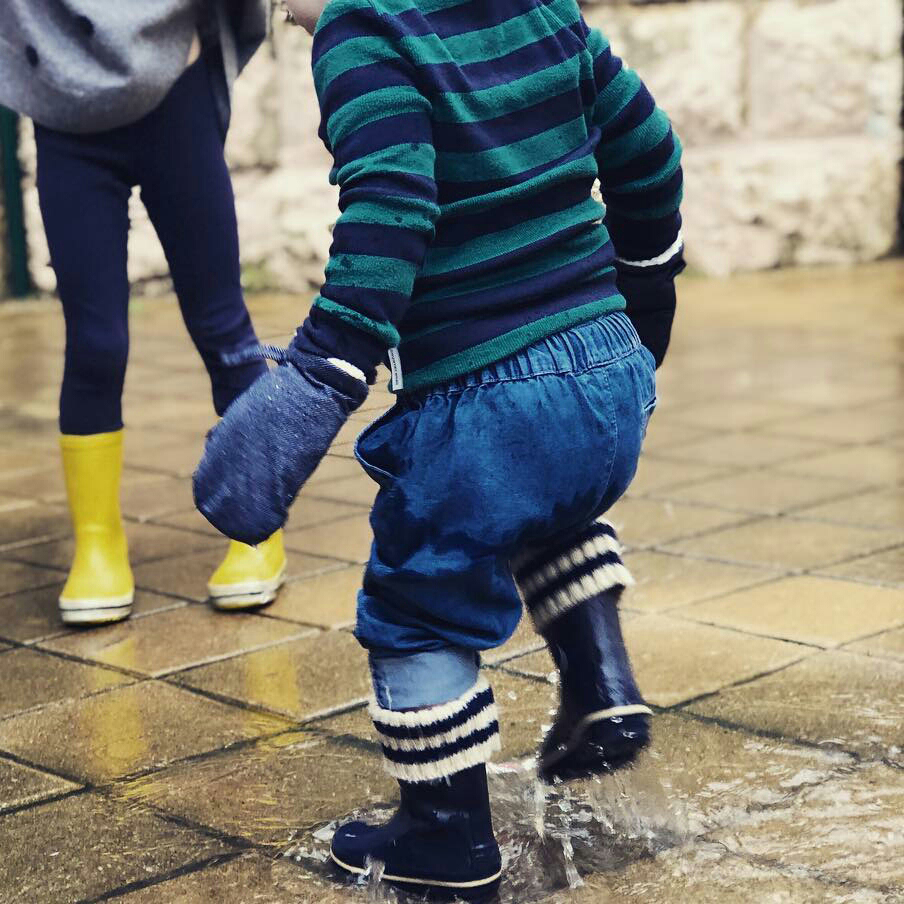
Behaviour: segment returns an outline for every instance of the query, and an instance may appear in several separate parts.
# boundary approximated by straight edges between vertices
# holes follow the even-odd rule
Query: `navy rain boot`
[[[630,764],[650,741],[649,710],[636,685],[621,632],[618,603],[624,587],[633,582],[621,559],[621,549],[613,526],[600,519],[570,541],[522,557],[514,564],[515,578],[537,630],[547,642],[560,676],[560,706],[554,723],[541,745],[538,757],[539,777],[545,782],[565,781],[609,773]]]
[[[383,880],[414,894],[436,899],[490,900],[495,894],[501,877],[501,857],[492,827],[485,764],[492,752],[499,749],[498,719],[492,691],[484,678],[459,699],[437,707],[399,712],[371,705],[371,713],[381,741],[388,771],[399,780],[401,803],[394,817],[382,827],[354,821],[338,828],[331,843],[331,859],[342,870],[359,876],[367,871],[369,859],[384,863]]]

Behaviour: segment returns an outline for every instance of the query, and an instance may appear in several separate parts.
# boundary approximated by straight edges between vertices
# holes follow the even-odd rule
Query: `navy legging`
[[[128,318],[129,283],[127,273],[128,201],[132,187],[136,185],[165,252],[186,326],[210,374],[215,411],[219,414],[266,369],[261,361],[230,368],[221,364],[220,355],[257,341],[241,291],[237,227],[232,187],[223,152],[223,136],[214,105],[207,59],[202,58],[186,70],[157,108],[135,123],[101,133],[75,135],[35,126],[38,159],[37,182],[41,209],[66,324],[66,356],[60,403],[60,429],[65,434],[93,434],[122,428],[121,399],[129,347]]]

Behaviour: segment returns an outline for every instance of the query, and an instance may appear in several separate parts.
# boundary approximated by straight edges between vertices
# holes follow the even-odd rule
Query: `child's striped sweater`
[[[553,333],[626,306],[615,285],[615,258],[646,262],[678,249],[682,184],[680,144],[639,78],[613,55],[604,36],[586,26],[575,0],[331,0],[319,21],[313,44],[314,77],[323,116],[320,134],[336,161],[330,178],[340,185],[340,210],[324,285],[302,330],[305,339],[327,355],[349,361],[368,373],[396,347],[406,390],[427,386],[483,367]],[[590,196],[599,175],[606,208]]]

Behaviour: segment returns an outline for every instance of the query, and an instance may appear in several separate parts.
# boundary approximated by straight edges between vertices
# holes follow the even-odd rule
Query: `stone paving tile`
[[[15,649],[0,657],[0,687],[4,688],[0,702],[0,719],[47,703],[74,698],[127,683],[130,679],[113,671],[67,660],[31,649]]]
[[[289,859],[277,859],[257,853],[247,853],[218,865],[184,875],[115,898],[119,904],[159,904],[163,902],[177,902],[181,904],[211,904],[216,901],[256,904],[348,904],[354,893],[339,882],[311,873]],[[362,902],[366,893],[361,891]]]
[[[753,443],[749,434],[745,432],[737,432],[703,439],[697,442],[685,444],[667,455],[671,458],[685,460],[699,464],[728,465],[740,467],[751,467],[771,465],[784,461],[793,461],[826,450],[826,444],[818,441],[761,435]]]
[[[0,721],[0,749],[67,776],[97,783],[164,765],[178,759],[277,731],[289,724],[283,720],[227,706],[164,683],[151,681],[130,685],[78,700],[52,704],[38,711]]]
[[[774,389],[776,399],[803,404],[854,407],[884,402],[900,394],[899,375],[896,368],[890,371],[873,370],[870,374],[855,375],[851,370],[844,380],[811,379],[807,382],[777,384]]]
[[[318,824],[339,818],[365,803],[390,801],[397,798],[397,785],[382,769],[376,751],[342,744],[307,732],[295,732],[259,742],[252,747],[189,763],[176,765],[160,773],[117,786],[116,794],[127,801],[151,803],[167,812],[274,848],[274,852],[284,852],[294,837]]]
[[[225,548],[227,541],[225,537],[215,528],[206,519],[196,508],[184,511],[166,514],[155,517],[148,522],[158,525],[169,526],[182,530],[201,533],[218,538]]]
[[[59,581],[60,577],[58,572],[18,562],[0,561],[0,598],[26,590],[36,590]]]
[[[58,607],[58,599],[64,583],[60,582],[36,591],[27,591],[0,598],[0,635],[22,643],[30,643],[53,636],[76,633],[84,629],[68,628],[61,622]],[[133,605],[133,618],[186,605],[182,601],[150,592],[138,590]]]
[[[894,629],[847,645],[846,649],[853,651],[881,657],[888,657],[904,661],[904,628]]]
[[[379,487],[367,474],[359,473],[355,475],[321,484],[316,484],[306,487],[302,494],[302,498],[306,495],[320,499],[334,500],[339,502],[371,507]]]
[[[765,866],[708,847],[703,849],[666,851],[651,861],[641,861],[615,873],[599,874],[589,877],[581,889],[558,893],[544,900],[543,904],[625,904],[672,904],[691,901],[695,904],[814,904],[892,904],[882,891],[836,884]]]
[[[139,524],[127,522],[125,527],[129,548],[129,558],[133,566],[144,562],[188,553],[219,545],[217,540],[207,535],[150,524]],[[32,545],[12,551],[9,555],[17,560],[68,571],[73,559],[75,547],[74,539],[68,538],[45,543]],[[225,541],[220,540],[221,544],[225,547]]]
[[[513,635],[501,646],[483,653],[481,657],[483,662],[490,664],[506,660],[521,654],[545,647],[545,643],[542,637],[538,635],[529,616],[524,613]]]
[[[635,498],[623,498],[605,516],[617,527],[622,543],[631,546],[645,546],[660,545],[745,520],[748,516],[713,508],[686,505],[659,500]]]
[[[827,574],[839,577],[886,584],[904,588],[904,545],[892,549],[861,557],[830,567],[821,569]]]
[[[691,704],[689,710],[755,731],[759,730],[857,752],[866,757],[895,759],[903,764],[901,726],[904,719],[904,663],[849,653],[832,651],[813,655],[788,668],[738,687],[723,690],[717,695]]]
[[[667,544],[666,550],[740,563],[787,569],[816,569],[893,545],[899,536],[897,532],[797,519],[780,518],[759,521],[710,533],[704,536]]]
[[[319,525],[293,531],[291,535],[291,548],[313,555],[362,564],[366,563],[369,557],[373,536],[367,513],[354,517],[342,519],[340,530],[328,525]]]
[[[876,485],[897,483],[904,479],[904,451],[883,445],[862,445],[782,464],[778,466],[782,471],[813,476],[823,476],[868,483]]]
[[[813,409],[803,406],[761,399],[750,399],[736,398],[692,404],[682,408],[679,415],[681,423],[694,427],[728,431],[733,430],[748,430],[767,425],[789,423],[810,413]]]
[[[215,548],[205,551],[167,559],[162,562],[152,562],[139,565],[133,569],[136,585],[147,590],[202,602],[208,598],[207,582],[225,555],[225,548]],[[287,576],[291,578],[313,573],[332,567],[335,563],[303,554],[289,552]]]
[[[802,517],[825,520],[839,523],[886,528],[900,531],[904,530],[904,487],[900,488],[887,488],[805,508],[797,513]]]
[[[206,606],[190,605],[88,631],[83,631],[43,642],[43,647],[83,659],[108,665],[154,677],[158,677],[292,639],[308,630],[298,625],[246,613],[220,613]]]
[[[5,852],[0,861],[0,901],[58,902],[91,899],[109,890],[227,852],[232,846],[193,830],[177,825],[143,809],[107,799],[97,793],[78,795],[0,817],[0,849]]]
[[[821,412],[766,425],[761,428],[764,432],[847,443],[852,441],[871,442],[895,436],[904,432],[901,421],[900,399],[894,401],[835,411]]]
[[[322,499],[309,496],[301,495],[292,506],[286,526],[286,543],[291,544],[293,531],[317,525],[335,522],[353,516],[360,516],[367,513],[367,509],[361,506],[331,499]],[[345,481],[335,481],[328,486],[334,486]]]
[[[11,809],[21,807],[78,788],[76,784],[50,774],[15,762],[0,756],[0,814]]]
[[[637,583],[626,591],[621,605],[625,608],[647,611],[662,611],[723,594],[747,586],[770,580],[780,573],[775,571],[709,561],[662,553],[637,551],[627,557],[627,564]]]
[[[371,691],[366,653],[350,633],[342,631],[317,632],[308,628],[306,635],[291,641],[192,670],[178,676],[180,683],[263,707],[299,720],[309,719],[324,712],[369,696]]]
[[[729,850],[749,855],[779,859],[786,864],[810,868],[840,880],[851,880],[875,886],[904,889],[904,785],[899,771],[880,764],[871,764],[854,772],[808,788],[790,800],[787,807],[755,813],[746,825],[712,835],[713,840],[724,843]]]
[[[15,477],[41,470],[48,469],[55,464],[59,466],[52,455],[21,448],[20,446],[0,447],[0,480],[4,480],[8,477]]]
[[[361,586],[363,570],[359,565],[337,568],[320,574],[285,583],[275,601],[265,611],[271,616],[328,628],[346,626],[354,623],[358,590]]]
[[[781,667],[813,653],[811,649],[769,638],[757,637],[668,617],[652,614],[625,620],[623,626],[626,644],[630,653],[639,686],[646,700],[656,706],[669,707]],[[552,663],[546,650],[505,663],[505,668],[543,677],[549,674]]]
[[[124,461],[126,469],[136,469],[160,473],[179,478],[190,478],[197,466],[202,454],[204,445],[204,435],[200,434],[194,439],[166,435],[167,443],[162,445],[150,445],[135,441],[130,430],[124,443]]]
[[[630,486],[630,495],[642,495],[650,493],[664,493],[670,488],[709,479],[727,473],[727,468],[688,461],[680,461],[644,454],[640,460],[636,475]]]
[[[124,399],[124,409],[123,420],[130,427],[155,427],[162,423],[179,423],[180,429],[202,437],[217,420],[208,395],[193,398],[158,398],[157,405],[149,406],[139,400],[132,400],[127,395]]]
[[[667,453],[668,450],[677,448],[686,443],[701,439],[708,434],[707,430],[692,426],[688,426],[683,423],[667,419],[660,419],[659,414],[655,413],[649,424],[643,446],[645,452],[656,453]]]
[[[9,495],[41,502],[59,502],[65,496],[65,487],[61,464],[57,461],[48,461],[43,468],[30,469],[24,472],[12,472],[0,478],[0,492]]]
[[[682,608],[674,614],[704,622],[734,628],[753,634],[762,634],[827,647],[833,647],[878,631],[904,624],[904,593],[890,588],[874,587],[810,576],[787,578]]]
[[[123,486],[121,494],[121,510],[125,516],[141,521],[150,520],[164,515],[193,509],[194,505],[190,480],[163,476],[145,475],[145,479],[137,483]]]
[[[346,478],[357,476],[361,475],[361,467],[357,461],[346,457],[327,454],[306,484],[306,488],[310,488]]]
[[[753,513],[773,515],[795,510],[808,505],[843,496],[846,500],[836,505],[844,506],[849,495],[863,487],[856,483],[828,478],[812,478],[781,473],[773,470],[752,470],[683,487],[674,488],[657,494],[678,502],[713,506]],[[811,516],[811,510],[805,510],[804,515]]]
[[[41,504],[26,507],[0,511],[0,549],[13,546],[20,547],[35,539],[67,536],[71,531],[69,514],[65,508]]]

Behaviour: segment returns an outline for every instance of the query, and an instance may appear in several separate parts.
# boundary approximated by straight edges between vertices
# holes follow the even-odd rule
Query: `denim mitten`
[[[331,363],[327,358],[304,351],[293,344],[280,356],[280,364],[263,375],[232,403],[219,423],[209,434],[203,456],[193,478],[194,500],[200,512],[224,535],[250,545],[262,542],[285,524],[290,506],[306,480],[316,468],[349,415],[366,399],[368,384]]]
[[[666,263],[650,267],[633,266],[627,263],[617,262],[617,286],[627,303],[627,313],[643,344],[653,355],[657,369],[662,363],[669,345],[676,306],[675,278],[685,269],[684,255],[680,252]]]

